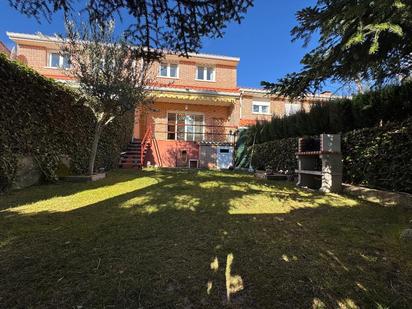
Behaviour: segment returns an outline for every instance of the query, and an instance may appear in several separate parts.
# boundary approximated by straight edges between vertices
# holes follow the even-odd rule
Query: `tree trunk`
[[[89,159],[88,174],[91,175],[93,174],[98,145],[101,134],[103,127],[101,121],[97,121],[95,129],[93,142],[91,151]]]

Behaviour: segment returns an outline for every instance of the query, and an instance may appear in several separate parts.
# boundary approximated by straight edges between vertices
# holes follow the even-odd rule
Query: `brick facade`
[[[179,57],[175,55],[167,55],[165,60],[162,62],[169,63],[178,64],[179,72],[178,78],[163,78],[158,76],[160,63],[155,63],[152,69],[151,75],[156,77],[156,82],[161,85],[184,86],[196,88],[215,89],[219,89],[227,91],[232,91],[237,90],[237,67],[238,63],[237,61],[229,60],[209,59],[201,57],[191,57],[189,58]],[[196,80],[196,70],[197,66],[209,66],[215,68],[215,81],[202,81]]]
[[[9,57],[11,53],[10,51],[5,44],[1,41],[0,42],[0,53],[2,53],[6,55],[8,57]]]

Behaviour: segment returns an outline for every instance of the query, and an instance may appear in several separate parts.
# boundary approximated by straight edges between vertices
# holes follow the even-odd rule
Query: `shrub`
[[[355,130],[344,134],[342,141],[342,147],[344,170],[344,182],[363,185],[370,187],[396,191],[400,191],[412,193],[412,117],[401,123],[390,123],[382,127],[367,128],[359,130]]]
[[[270,166],[274,171],[281,171],[279,170],[288,171],[294,173],[294,170],[297,169],[297,162],[295,154],[297,152],[298,140],[297,138],[289,138],[287,139],[278,140],[260,144],[256,144],[254,147],[254,153],[252,159],[252,166],[256,169],[262,170]],[[249,154],[252,150],[252,145],[249,149]]]
[[[7,60],[4,55],[0,55],[0,140],[1,144],[0,155],[0,189],[4,189],[11,184],[14,178],[18,156],[33,156],[43,174],[44,180],[51,181],[55,179],[60,160],[64,155],[71,158],[71,172],[76,174],[86,172],[92,136],[94,120],[90,110],[81,103],[75,91],[64,85],[50,79],[45,78],[33,70],[21,64]],[[112,123],[103,134],[99,147],[96,167],[112,168],[118,161],[121,150],[130,141],[133,127],[133,115],[130,113]]]

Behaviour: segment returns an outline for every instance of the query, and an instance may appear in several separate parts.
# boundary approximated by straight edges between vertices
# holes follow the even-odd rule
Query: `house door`
[[[217,149],[217,168],[222,169],[227,169],[232,166],[233,166],[233,147],[227,146],[218,146]]]

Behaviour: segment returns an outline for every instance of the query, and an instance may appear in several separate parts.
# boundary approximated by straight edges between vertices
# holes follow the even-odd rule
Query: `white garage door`
[[[229,167],[233,165],[233,147],[225,146],[218,146],[217,149],[217,167],[220,169],[228,169]]]

